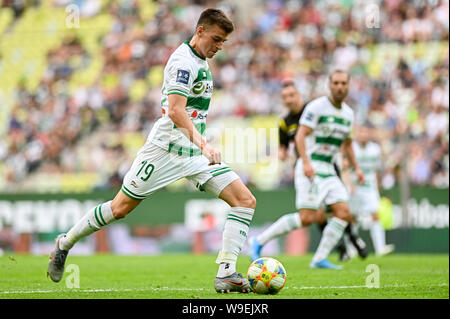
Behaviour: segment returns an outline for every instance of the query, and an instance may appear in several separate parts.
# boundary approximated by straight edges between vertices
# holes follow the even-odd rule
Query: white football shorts
[[[209,165],[209,160],[203,155],[191,156],[180,155],[168,151],[154,144],[148,143],[138,152],[137,156],[128,172],[125,175],[121,189],[129,197],[136,200],[142,200],[154,192],[182,178],[186,178],[196,186],[201,191],[206,191],[218,197],[224,188],[240,177],[225,163]]]
[[[378,190],[366,189],[360,189],[356,188],[354,192],[350,196],[349,204],[352,215],[357,216],[363,216],[375,213],[377,213],[379,209],[380,200],[380,196]]]
[[[349,196],[346,188],[339,177],[336,175],[325,175],[317,174],[313,181],[304,175],[301,160],[298,160],[295,169],[296,209],[309,209],[318,210],[323,205],[329,205],[341,202],[348,202]]]

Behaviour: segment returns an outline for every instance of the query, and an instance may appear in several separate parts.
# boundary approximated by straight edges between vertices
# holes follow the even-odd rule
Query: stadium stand
[[[133,158],[160,113],[160,95],[163,67],[170,53],[193,33],[195,20],[205,5],[220,7],[231,15],[237,27],[222,51],[210,64],[214,78],[215,91],[208,120],[214,127],[225,121],[246,126],[271,128],[283,111],[278,94],[281,80],[286,77],[293,77],[305,101],[326,93],[327,73],[337,66],[349,70],[353,77],[348,102],[356,111],[358,124],[370,123],[375,126],[374,135],[381,144],[385,157],[382,187],[389,188],[398,182],[399,166],[404,155],[409,153],[408,172],[412,184],[448,187],[449,173],[448,136],[449,81],[448,72],[448,0],[418,1],[407,2],[395,0],[375,1],[374,21],[369,20],[363,0],[322,1],[254,0],[231,5],[220,1],[108,1],[104,0],[74,1],[53,1],[25,1],[24,7],[15,7],[15,1],[4,1],[0,13],[0,192],[80,192],[119,186]],[[269,185],[258,177],[258,171],[243,167],[236,172],[245,176],[245,182],[268,188],[292,182],[292,169],[279,170]],[[80,10],[80,21],[72,20],[71,4]],[[402,135],[407,133],[410,141],[407,149],[400,147]]]

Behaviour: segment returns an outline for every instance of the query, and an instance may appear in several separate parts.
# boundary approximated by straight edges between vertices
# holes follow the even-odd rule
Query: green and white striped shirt
[[[355,175],[352,169],[352,182],[357,190],[365,192],[369,192],[373,191],[378,192],[378,184],[377,177],[376,173],[381,169],[381,150],[380,146],[376,143],[370,141],[364,146],[354,141],[353,144],[353,149],[355,154],[356,160],[364,174],[365,178],[365,184],[359,185],[357,182],[356,173]]]
[[[325,177],[336,174],[333,163],[343,141],[350,137],[354,115],[352,110],[346,103],[342,103],[341,109],[333,105],[327,96],[323,96],[314,100],[307,104],[300,120],[300,125],[304,125],[313,129],[312,133],[307,136],[305,141],[306,147],[306,152],[317,175]]]
[[[198,54],[187,41],[182,44],[173,52],[168,61],[164,70],[164,76],[161,99],[162,116],[154,125],[146,141],[155,144],[169,151],[180,155],[189,156],[194,156],[201,155],[200,149],[187,138],[175,125],[168,115],[169,108],[168,101],[169,94],[178,94],[187,97],[187,101],[186,110],[195,127],[204,138],[206,134],[206,120],[213,89],[213,85],[212,76],[207,61]]]

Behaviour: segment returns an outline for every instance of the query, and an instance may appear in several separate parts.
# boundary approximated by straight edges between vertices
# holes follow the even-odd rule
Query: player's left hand
[[[365,183],[365,177],[362,171],[359,168],[355,170],[355,171],[359,185],[364,185]]]

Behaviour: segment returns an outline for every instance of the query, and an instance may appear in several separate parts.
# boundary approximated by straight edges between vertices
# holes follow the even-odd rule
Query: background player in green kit
[[[214,282],[216,292],[249,292],[248,280],[236,272],[236,261],[245,242],[256,204],[255,198],[232,169],[221,161],[221,153],[206,142],[206,119],[213,90],[213,83],[207,59],[213,57],[222,47],[228,36],[234,29],[233,23],[221,10],[207,9],[200,15],[193,38],[183,43],[172,53],[165,67],[161,101],[161,117],[154,125],[145,144],[139,151],[130,169],[124,178],[121,189],[113,200],[99,205],[88,211],[68,232],[57,237],[55,247],[51,254],[47,273],[55,283],[61,280],[68,251],[76,242],[118,219],[123,218],[150,194],[182,178],[187,178],[200,189],[211,193],[228,203],[231,208],[223,229],[222,247],[216,261],[220,266]],[[165,212],[154,211],[149,213],[160,214]]]
[[[283,105],[290,111],[287,115],[280,119],[279,126],[279,158],[284,161],[288,158],[288,153],[289,145],[294,142],[295,136],[299,126],[300,119],[306,106],[309,103],[303,103],[301,95],[292,79],[285,79],[282,83],[281,97]],[[351,223],[345,229],[346,236],[361,257],[366,259],[368,252],[365,242],[361,239],[356,231],[352,231]],[[318,214],[316,222],[321,232],[324,230],[327,225],[327,218],[323,208],[321,206],[316,214]],[[336,247],[340,255],[340,260],[344,261],[349,259],[349,255],[346,246],[342,240]],[[337,164],[333,163],[337,176],[341,178],[339,168]],[[253,259],[257,259],[256,255],[250,257]],[[295,148],[296,155],[298,158],[298,152]]]
[[[355,159],[352,147],[351,131],[353,119],[353,110],[343,101],[347,95],[350,77],[348,73],[339,70],[333,72],[329,78],[329,87],[331,95],[318,98],[307,104],[300,119],[300,127],[295,135],[296,148],[299,154],[295,170],[296,204],[298,212],[284,215],[261,234],[250,240],[250,253],[253,259],[258,257],[264,244],[276,237],[287,233],[298,228],[308,226],[318,220],[317,212],[324,203],[330,208],[333,215],[325,228],[320,242],[310,266],[314,268],[325,268],[340,269],[341,267],[332,264],[327,258],[342,236],[344,230],[352,218],[348,206],[348,192],[336,173],[333,163],[336,155],[340,150],[342,143],[343,149],[354,169],[359,183],[364,183],[364,176]]]
[[[365,175],[365,184],[359,185],[356,181],[356,177],[353,171],[350,171],[351,180],[350,181],[350,207],[355,213],[356,222],[353,232],[356,233],[358,226],[369,230],[376,255],[381,256],[391,253],[394,249],[394,245],[390,244],[386,245],[385,232],[378,217],[379,204],[380,200],[381,178],[380,172],[382,165],[381,146],[371,139],[371,128],[368,126],[359,126],[356,130],[356,138],[353,144],[356,159]]]

